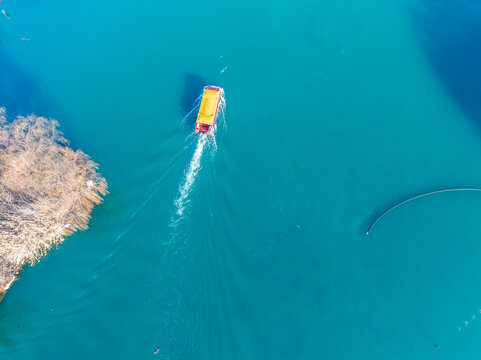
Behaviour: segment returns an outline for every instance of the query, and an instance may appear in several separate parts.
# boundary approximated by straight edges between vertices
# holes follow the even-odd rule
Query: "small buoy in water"
[[[4,16],[8,19],[11,19],[11,17],[3,8],[1,11]]]

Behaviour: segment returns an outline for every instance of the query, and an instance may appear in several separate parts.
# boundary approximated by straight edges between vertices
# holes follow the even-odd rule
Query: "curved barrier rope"
[[[389,209],[383,213],[377,218],[374,221],[369,227],[366,232],[367,236],[371,230],[378,221],[390,212],[404,204],[405,204],[416,199],[430,195],[446,192],[463,191],[476,191],[481,192],[481,189],[477,188],[456,188],[452,189],[446,189],[434,191],[415,196],[399,203]]]

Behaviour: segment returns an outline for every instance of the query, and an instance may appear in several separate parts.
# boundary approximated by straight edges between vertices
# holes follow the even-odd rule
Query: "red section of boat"
[[[198,132],[205,133],[207,133],[209,129],[210,126],[205,124],[198,124]]]

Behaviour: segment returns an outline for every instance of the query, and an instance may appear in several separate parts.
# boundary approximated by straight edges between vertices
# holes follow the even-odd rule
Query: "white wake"
[[[189,201],[188,197],[192,189],[195,180],[201,168],[201,160],[207,140],[208,135],[200,134],[195,151],[192,157],[188,168],[186,169],[184,178],[179,188],[179,197],[175,201],[176,211],[177,215],[182,216],[184,210]]]

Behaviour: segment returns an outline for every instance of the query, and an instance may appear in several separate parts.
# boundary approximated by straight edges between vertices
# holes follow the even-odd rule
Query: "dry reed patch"
[[[25,117],[19,116],[11,122],[7,121],[4,108],[0,108],[0,291],[8,289],[24,263],[34,263],[54,245],[59,243],[76,231],[87,229],[93,207],[102,201],[102,196],[107,195],[107,182],[98,172],[98,165],[80,150],[74,151],[58,129],[58,124],[55,120],[33,115]]]

